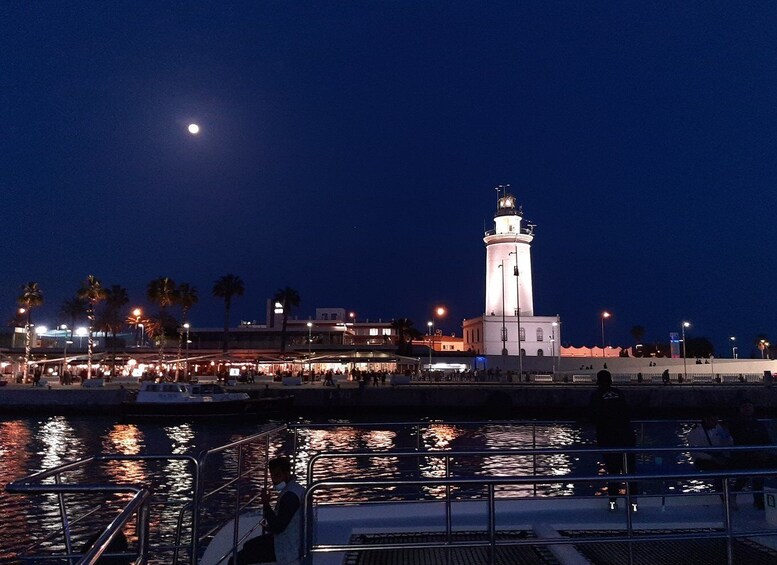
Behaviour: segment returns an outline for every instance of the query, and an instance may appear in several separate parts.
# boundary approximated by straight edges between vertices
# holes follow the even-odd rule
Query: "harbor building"
[[[494,218],[494,228],[485,232],[483,240],[486,248],[485,278],[486,282],[485,309],[481,316],[464,320],[463,327],[464,349],[479,355],[513,357],[521,356],[542,357],[558,357],[560,353],[561,328],[559,316],[536,316],[534,312],[531,255],[531,245],[534,239],[534,224],[524,221],[522,207],[518,206],[516,198],[503,187],[499,187],[496,212]]]

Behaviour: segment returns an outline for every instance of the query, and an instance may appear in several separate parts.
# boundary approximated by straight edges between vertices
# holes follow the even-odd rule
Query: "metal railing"
[[[634,563],[634,544],[654,541],[710,539],[726,539],[727,564],[733,564],[733,543],[736,538],[750,538],[776,535],[772,529],[733,530],[731,516],[731,492],[727,479],[769,477],[777,476],[777,469],[755,470],[735,470],[723,472],[645,474],[640,472],[617,475],[537,475],[536,456],[622,453],[624,468],[629,454],[664,453],[675,451],[688,452],[688,447],[665,448],[514,449],[508,450],[445,451],[358,453],[348,452],[324,453],[314,456],[308,463],[308,477],[315,477],[315,467],[320,461],[347,458],[379,459],[384,458],[445,458],[445,476],[437,478],[401,479],[329,479],[311,482],[305,495],[304,545],[304,561],[311,564],[313,555],[331,553],[354,553],[398,549],[457,549],[487,547],[489,551],[489,564],[495,564],[496,546],[549,546],[623,542],[628,543],[629,563]],[[395,488],[403,486],[414,487],[444,486],[444,541],[430,542],[319,544],[314,541],[314,499],[322,490],[350,488],[355,489]],[[516,485],[533,486],[533,498],[537,499],[536,488],[538,484],[560,483],[601,483],[624,482],[626,486],[626,500],[625,533],[620,535],[564,537],[497,540],[495,521],[495,488]],[[717,531],[646,534],[635,536],[632,501],[638,494],[631,492],[631,484],[636,481],[659,482],[690,479],[721,480],[724,509],[723,527]],[[487,540],[453,541],[451,490],[453,486],[485,487],[487,507]],[[452,477],[450,471],[451,458],[474,456],[516,456],[533,458],[535,472],[530,476],[488,477]],[[749,452],[774,449],[774,446],[741,446],[737,447],[704,447],[705,452]],[[639,494],[639,499],[660,498],[662,509],[667,499],[704,495],[708,493],[662,493],[650,495]],[[390,502],[392,504],[420,501],[415,499]],[[576,500],[596,497],[573,495]],[[336,505],[317,501],[317,506]]]
[[[147,563],[149,556],[148,529],[152,494],[149,488],[141,485],[128,485],[84,483],[63,483],[64,475],[78,471],[85,471],[96,464],[117,461],[184,461],[190,465],[193,487],[191,501],[182,504],[178,514],[173,545],[154,546],[155,552],[172,552],[171,561],[178,564],[180,550],[188,550],[188,563],[197,563],[203,543],[222,523],[204,532],[200,532],[203,511],[212,499],[234,486],[234,499],[231,516],[235,524],[233,549],[224,557],[231,555],[243,540],[237,537],[240,513],[255,500],[256,496],[241,502],[241,484],[261,466],[264,473],[263,487],[267,484],[266,465],[272,436],[285,431],[286,426],[277,426],[246,438],[202,452],[196,457],[188,455],[103,455],[90,457],[66,464],[16,480],[6,486],[8,493],[32,495],[37,494],[54,494],[57,498],[61,527],[26,549],[16,558],[23,562],[66,561],[70,564],[94,565],[101,556],[114,555],[106,552],[112,542],[130,522],[133,516],[137,516],[137,552],[122,552],[121,556],[131,558],[138,564]],[[85,553],[74,552],[72,526],[96,512],[92,509],[79,516],[71,516],[66,499],[67,494],[96,494],[102,497],[113,494],[133,494]],[[211,490],[205,488],[205,473],[208,463],[215,455],[231,450],[237,451],[237,472],[235,477],[227,479]],[[62,535],[65,552],[26,555],[39,549],[42,544],[58,535]],[[244,451],[261,443],[264,458],[261,462],[251,466],[244,465]],[[186,515],[190,516],[191,538],[188,544],[182,543]],[[53,478],[53,484],[42,481]]]
[[[63,534],[65,553],[50,556],[20,557],[21,560],[40,562],[49,559],[65,560],[69,563],[94,564],[109,548],[111,542],[136,514],[137,518],[138,550],[131,554],[136,563],[145,563],[149,558],[148,530],[149,508],[152,503],[150,490],[142,485],[63,483],[63,475],[88,468],[97,463],[115,461],[186,461],[191,467],[193,489],[191,499],[179,510],[173,545],[152,547],[153,551],[172,551],[172,563],[179,563],[181,551],[188,553],[186,561],[193,564],[199,559],[205,542],[230,516],[234,520],[232,546],[220,559],[228,558],[251,533],[239,537],[240,514],[254,503],[258,495],[245,492],[243,484],[261,468],[263,475],[262,488],[267,487],[267,465],[273,439],[292,430],[295,454],[299,444],[299,429],[304,428],[412,428],[415,437],[413,451],[352,452],[322,453],[313,455],[306,470],[310,487],[305,499],[306,516],[305,527],[307,555],[343,550],[311,544],[313,496],[329,488],[354,488],[440,485],[445,487],[446,521],[446,542],[432,547],[459,547],[451,539],[451,487],[458,485],[479,485],[487,490],[486,499],[491,509],[495,499],[494,488],[507,485],[529,485],[535,498],[538,484],[566,482],[626,482],[627,497],[631,497],[629,481],[638,480],[713,479],[725,477],[775,476],[777,469],[762,471],[731,471],[724,473],[674,473],[608,476],[542,475],[538,459],[548,456],[612,453],[651,455],[670,452],[685,453],[694,449],[686,446],[621,448],[605,449],[592,447],[571,449],[538,448],[538,430],[566,422],[510,421],[459,421],[384,422],[364,424],[347,423],[280,425],[231,443],[201,452],[197,457],[186,455],[107,455],[87,458],[17,480],[6,487],[9,492],[26,494],[47,493],[56,495],[62,528],[54,534]],[[445,458],[444,476],[435,478],[362,480],[339,480],[330,476],[316,482],[316,466],[325,460],[347,458]],[[517,449],[457,451],[423,448],[423,431],[438,425],[478,426],[482,425],[531,426],[531,447]],[[87,516],[70,516],[65,497],[72,493],[131,494],[131,498],[103,531],[95,544],[82,556],[73,550],[71,527]],[[531,475],[503,477],[453,477],[451,470],[451,459],[469,456],[512,456],[532,458]],[[236,459],[236,476],[225,477],[212,489],[206,490],[206,471],[211,461],[227,452],[234,452]],[[226,519],[206,529],[202,512],[222,494],[232,498],[231,508],[225,511]],[[751,451],[775,446],[743,446],[719,448],[704,447],[702,451]],[[489,517],[489,547],[495,548],[508,542],[495,539],[492,513]],[[729,515],[727,481],[722,481],[728,521]],[[184,545],[184,527],[191,523],[191,539]],[[637,426],[653,423],[666,423],[665,419],[635,421]],[[262,452],[253,465],[246,463],[258,448]],[[370,544],[364,551],[387,547]],[[727,521],[725,533],[732,537],[731,526]],[[359,550],[358,546],[348,545],[348,551]],[[631,531],[631,524],[627,526],[627,541]],[[473,543],[472,547],[479,547],[483,542]],[[764,535],[749,531],[748,535]],[[640,535],[639,542],[648,539]],[[577,537],[575,543],[585,543]],[[53,479],[53,484],[42,481]]]

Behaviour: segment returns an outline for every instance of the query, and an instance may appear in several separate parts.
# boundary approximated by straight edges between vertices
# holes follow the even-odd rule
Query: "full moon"
[[[195,135],[199,133],[200,129],[199,125],[194,123],[193,123],[188,126],[188,130],[191,134]]]

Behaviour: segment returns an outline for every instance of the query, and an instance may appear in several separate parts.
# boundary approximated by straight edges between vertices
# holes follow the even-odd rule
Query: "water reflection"
[[[488,453],[475,456],[445,456],[444,451],[488,450],[492,451],[534,447],[579,447],[593,444],[593,432],[576,424],[537,425],[503,422],[468,426],[434,422],[420,428],[389,426],[364,428],[349,424],[334,428],[308,427],[272,437],[269,444],[261,443],[248,448],[216,454],[205,469],[203,480],[208,489],[237,474],[239,467],[247,477],[215,498],[206,510],[206,522],[215,524],[225,509],[233,508],[237,496],[243,504],[252,500],[265,485],[267,458],[281,454],[294,455],[294,470],[303,483],[332,479],[370,479],[391,478],[431,481],[421,488],[393,484],[362,489],[332,489],[318,495],[316,500],[339,501],[387,500],[405,497],[440,499],[449,494],[456,498],[483,496],[483,486],[445,488],[433,481],[444,478],[517,477],[543,474],[559,478],[557,483],[537,485],[537,492],[554,494],[593,493],[600,485],[582,485],[571,480],[576,475],[604,472],[597,454],[558,454],[538,456]],[[109,419],[53,417],[0,420],[0,484],[44,468],[101,452],[133,455],[150,454],[193,454],[260,431],[259,426],[245,426],[236,430],[233,425],[214,423],[184,423],[162,426],[154,423],[122,424]],[[194,488],[193,466],[186,462],[167,459],[153,462],[113,461],[88,469],[88,479],[119,483],[150,485],[155,495],[152,516],[152,543],[170,542],[182,503],[190,498]],[[0,512],[13,519],[0,521],[0,557],[10,555],[36,537],[59,529],[56,500],[37,501],[0,492]],[[692,425],[669,422],[638,430],[642,443],[649,446],[682,446]],[[638,469],[647,472],[692,470],[687,452],[668,451],[665,455],[646,455],[638,459]],[[307,477],[307,467],[314,454],[335,452],[367,453],[374,456],[319,460],[313,477]],[[709,482],[695,480],[669,485],[644,485],[648,488],[696,492],[709,488]],[[534,495],[533,485],[507,485],[496,490],[499,497]],[[415,455],[416,448],[440,452],[438,455]],[[78,502],[78,511],[91,508],[90,504]],[[76,474],[68,480],[84,479]]]

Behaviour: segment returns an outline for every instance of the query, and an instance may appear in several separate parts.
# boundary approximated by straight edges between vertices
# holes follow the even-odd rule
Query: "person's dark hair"
[[[270,470],[278,469],[287,474],[291,474],[291,466],[288,457],[281,456],[272,459],[269,461],[268,466]]]
[[[602,387],[606,387],[612,385],[612,377],[610,372],[606,370],[600,370],[597,374],[597,382],[598,386]]]

